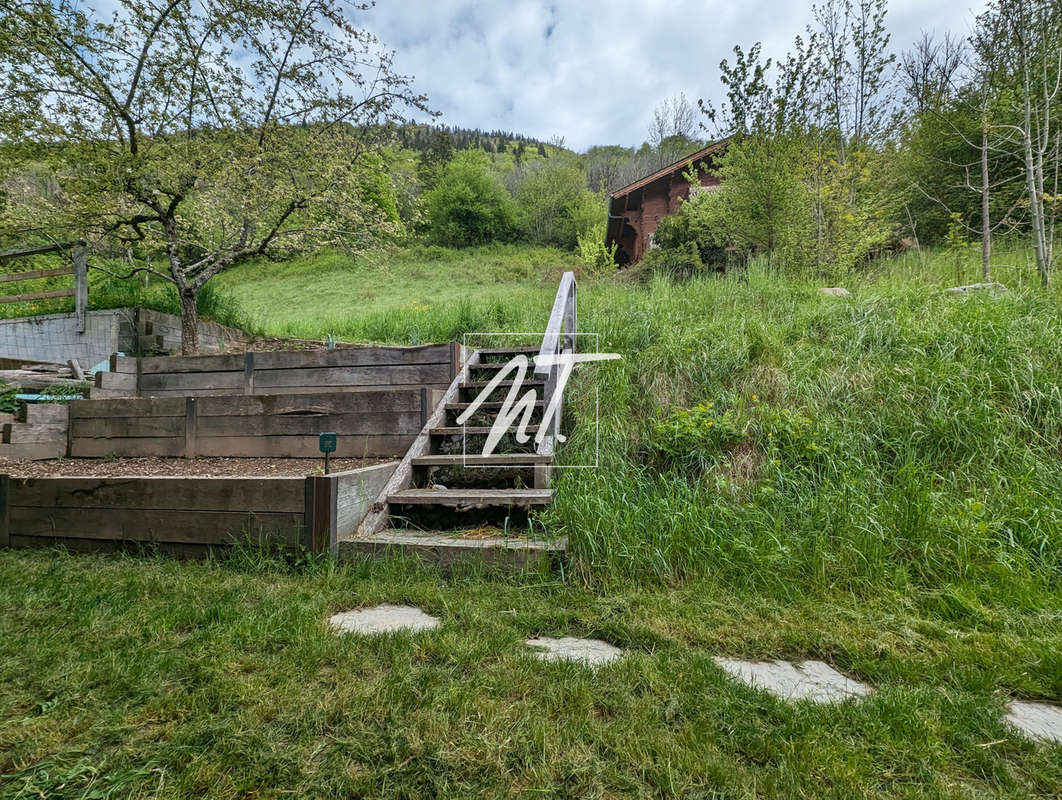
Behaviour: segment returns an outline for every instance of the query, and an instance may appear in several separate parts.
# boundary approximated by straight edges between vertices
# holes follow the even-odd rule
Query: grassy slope
[[[998,712],[1008,697],[1062,699],[1062,472],[1059,299],[1026,292],[958,300],[931,290],[950,281],[946,267],[900,281],[895,267],[851,285],[851,300],[822,297],[813,286],[752,271],[747,279],[633,286],[608,279],[580,283],[580,324],[624,360],[584,369],[573,386],[574,427],[566,458],[587,458],[596,435],[590,410],[599,391],[601,470],[563,473],[558,505],[542,523],[571,537],[577,580],[560,584],[470,577],[449,582],[403,565],[337,568],[323,564],[285,571],[13,553],[0,554],[0,753],[0,794],[66,785],[53,795],[79,797],[86,788],[123,794],[234,797],[278,787],[311,797],[351,791],[380,796],[545,794],[568,795],[1048,797],[1062,784],[1062,748],[1035,748],[1002,727]],[[444,340],[470,331],[539,330],[551,301],[561,254],[490,248],[392,257],[369,270],[335,258],[305,261],[278,281],[280,266],[234,272],[225,285],[268,333],[400,342]],[[864,704],[831,708],[792,707],[729,683],[709,660],[715,654],[764,658],[821,658],[881,689]],[[327,613],[377,601],[413,602],[446,617],[448,627],[420,639],[334,641],[321,626]],[[593,677],[578,668],[544,665],[521,657],[518,642],[530,633],[600,636],[634,650],[634,657]]]

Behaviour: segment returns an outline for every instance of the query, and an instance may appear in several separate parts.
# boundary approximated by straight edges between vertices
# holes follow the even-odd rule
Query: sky
[[[723,94],[718,78],[720,61],[731,56],[733,47],[762,41],[765,56],[782,56],[811,20],[811,2],[794,3],[783,0],[741,0],[734,2],[687,0],[381,0],[358,20],[394,52],[396,71],[415,76],[415,87],[429,96],[431,108],[443,113],[439,123],[462,127],[508,130],[545,140],[562,135],[568,147],[581,151],[595,144],[639,145],[645,139],[654,108],[666,97],[684,92],[693,104],[699,98],[718,100]],[[982,0],[892,0],[887,19],[894,51],[906,49],[926,31],[967,35],[974,17],[985,5]]]

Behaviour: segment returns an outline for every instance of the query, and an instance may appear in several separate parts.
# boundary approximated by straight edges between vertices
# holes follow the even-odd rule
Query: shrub
[[[513,200],[507,191],[490,172],[489,156],[479,149],[459,152],[445,167],[437,185],[424,195],[424,200],[429,226],[429,236],[433,242],[447,246],[463,247],[511,239],[516,229],[516,215]]]
[[[703,265],[697,245],[693,242],[685,242],[675,247],[665,248],[658,247],[648,251],[641,261],[639,266],[647,271],[675,278],[688,278],[703,270]]]
[[[577,247],[579,235],[598,223],[605,216],[602,201],[585,187],[585,173],[576,166],[548,161],[535,166],[520,183],[516,193],[516,200],[521,230],[530,241],[541,245],[572,249]]]
[[[619,244],[606,245],[606,237],[605,224],[600,222],[578,236],[576,249],[582,262],[590,274],[599,274],[611,271],[616,268],[615,255]]]

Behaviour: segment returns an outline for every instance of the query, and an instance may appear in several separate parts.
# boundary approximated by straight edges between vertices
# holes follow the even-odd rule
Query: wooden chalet
[[[619,265],[628,265],[637,262],[652,245],[652,239],[662,218],[677,211],[681,203],[693,193],[717,186],[721,181],[710,172],[715,165],[715,157],[723,152],[730,140],[727,138],[709,145],[690,155],[611,193],[606,234],[606,245],[618,244],[615,258]],[[698,185],[692,186],[686,176],[692,164],[697,167]]]

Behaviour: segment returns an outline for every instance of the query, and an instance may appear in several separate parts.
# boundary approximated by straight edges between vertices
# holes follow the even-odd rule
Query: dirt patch
[[[323,459],[300,458],[284,459],[249,458],[121,458],[117,459],[64,459],[45,461],[27,461],[0,459],[0,472],[16,477],[149,477],[153,476],[192,477],[296,477],[322,473]],[[388,459],[361,459],[340,458],[331,460],[331,472],[339,472],[382,463]]]

